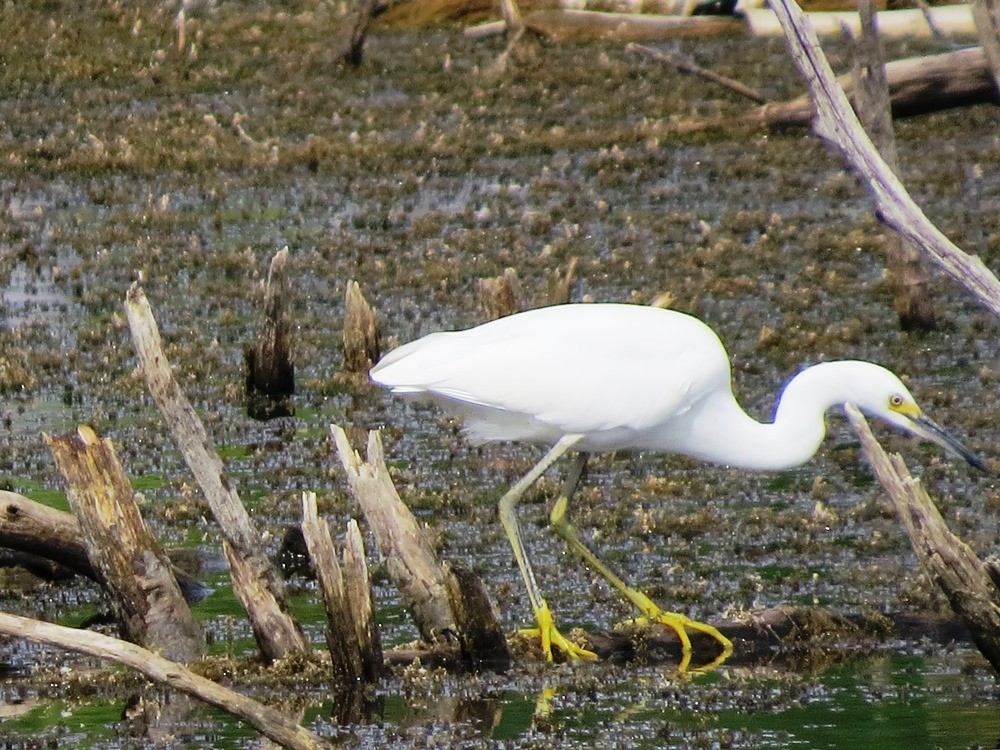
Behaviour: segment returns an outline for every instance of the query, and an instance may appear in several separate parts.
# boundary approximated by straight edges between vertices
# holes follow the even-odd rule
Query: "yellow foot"
[[[678,671],[682,673],[699,673],[711,671],[728,659],[733,654],[733,643],[713,626],[693,620],[682,614],[662,611],[657,606],[640,594],[648,605],[643,607],[644,616],[628,622],[639,624],[648,624],[654,622],[668,626],[675,631],[681,643],[682,655]],[[692,649],[688,631],[701,632],[715,639],[723,649],[710,663],[690,668]]]
[[[519,634],[528,638],[540,640],[542,651],[547,661],[553,661],[552,647],[554,647],[563,653],[570,661],[593,660],[597,659],[597,655],[573,642],[560,633],[555,626],[551,613],[546,604],[543,600],[541,605],[535,612],[538,628],[518,630]]]

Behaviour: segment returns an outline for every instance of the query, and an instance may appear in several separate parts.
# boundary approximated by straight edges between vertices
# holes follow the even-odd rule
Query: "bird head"
[[[855,388],[855,396],[849,400],[866,413],[879,418],[905,431],[943,447],[947,452],[964,460],[984,472],[989,470],[985,463],[939,425],[925,415],[910,392],[898,377],[889,370],[870,363],[856,363],[865,366],[857,371],[861,377]]]

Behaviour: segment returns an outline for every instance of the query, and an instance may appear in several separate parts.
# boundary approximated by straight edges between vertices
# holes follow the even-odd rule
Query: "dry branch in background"
[[[294,653],[308,653],[308,646],[297,623],[288,612],[282,583],[268,557],[262,541],[228,476],[207,432],[192,406],[173,377],[170,365],[163,351],[158,328],[145,294],[136,283],[127,292],[125,308],[134,344],[148,389],[158,406],[187,464],[199,485],[225,537],[223,546],[229,564],[235,594],[248,614],[256,640],[265,660],[272,661]]]
[[[855,87],[854,108],[864,128],[889,168],[898,176],[899,167],[882,46],[877,23],[877,16],[873,0],[858,0],[861,34],[860,38],[855,40],[854,50],[855,62],[853,72]],[[889,228],[883,242],[889,286],[893,294],[895,308],[902,330],[932,330],[936,324],[936,316],[928,285],[928,274],[922,254],[911,243]]]
[[[851,405],[847,405],[848,418],[861,440],[863,451],[876,476],[891,497],[898,516],[906,529],[917,557],[925,573],[946,596],[952,608],[968,626],[974,642],[996,671],[1000,673],[1000,592],[989,571],[967,545],[950,531],[933,503],[918,481],[913,478],[899,455],[888,456],[875,439],[861,413]]]
[[[195,622],[173,574],[169,559],[146,528],[135,500],[134,492],[109,439],[100,439],[89,426],[80,426],[77,432],[61,436],[43,435],[67,486],[67,495],[79,521],[90,559],[108,595],[124,637],[175,661],[188,662],[205,655],[205,642],[201,630]]]
[[[516,269],[508,266],[500,276],[477,279],[476,288],[480,308],[483,312],[486,320],[492,320],[511,315],[525,309],[524,295]]]
[[[835,77],[813,31],[804,21],[802,13],[792,0],[772,0],[773,7],[783,27],[793,60],[805,79],[816,109],[815,132],[826,141],[835,146],[853,167],[866,185],[874,200],[876,213],[880,220],[903,235],[931,257],[946,273],[970,290],[989,309],[1000,317],[1000,282],[978,257],[966,254],[951,242],[925,215],[878,153],[865,133]]]
[[[376,0],[350,0],[347,4],[346,12],[334,42],[333,49],[336,58],[345,62],[354,67],[360,66],[362,62],[364,46],[367,32],[373,18],[376,4]]]
[[[726,77],[698,65],[687,57],[676,53],[672,53],[633,43],[626,45],[626,51],[639,53],[670,66],[681,73],[697,76],[711,82],[758,103],[765,103],[766,99],[760,92],[730,78]]]
[[[329,750],[330,746],[314,733],[287,719],[285,714],[193,673],[184,666],[136,645],[87,630],[79,630],[0,612],[0,634],[83,653],[125,665],[166,686],[194,696],[231,714],[251,725],[262,734],[282,746],[296,750]]]

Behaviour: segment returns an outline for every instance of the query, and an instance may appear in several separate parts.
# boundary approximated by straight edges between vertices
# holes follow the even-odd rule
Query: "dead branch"
[[[125,308],[134,344],[147,385],[189,467],[196,479],[225,537],[224,550],[229,561],[235,594],[248,613],[256,640],[265,659],[272,661],[296,652],[305,653],[309,648],[296,622],[287,611],[283,586],[262,545],[261,539],[224,468],[201,421],[173,377],[169,363],[163,351],[158,329],[149,304],[141,288],[133,283],[127,294]]]
[[[1000,673],[1000,593],[990,573],[970,548],[949,530],[939,512],[919,482],[913,478],[899,454],[888,456],[875,439],[860,411],[848,404],[846,410],[852,426],[861,439],[863,451],[876,476],[892,499],[897,514],[906,529],[917,557],[926,575],[942,590],[955,612],[968,626],[974,642],[996,671]]]
[[[296,750],[322,750],[330,747],[319,736],[288,720],[285,714],[193,673],[184,666],[136,645],[94,632],[69,628],[0,612],[0,633],[10,636],[86,654],[125,665],[143,674],[151,680],[196,697],[229,713],[252,726],[265,736],[282,746]]]
[[[857,172],[871,193],[879,219],[903,235],[930,256],[949,275],[970,290],[982,303],[996,314],[1000,316],[1000,282],[978,257],[968,255],[952,243],[925,215],[875,149],[853,112],[845,94],[838,84],[814,33],[803,21],[803,14],[791,0],[773,0],[773,6],[782,24],[794,62],[806,80],[817,111],[814,129],[818,135],[836,147]]]
[[[681,73],[693,75],[721,86],[758,103],[766,103],[766,99],[760,92],[734,80],[697,65],[691,59],[679,54],[666,53],[659,50],[630,42],[626,47],[626,51],[639,53],[670,66]]]
[[[341,25],[337,32],[333,47],[335,57],[354,67],[360,66],[363,59],[363,53],[367,32],[372,21],[377,0],[350,0]]]
[[[123,635],[130,640],[161,653],[174,661],[189,662],[205,654],[205,641],[200,629],[195,622],[173,575],[170,561],[145,526],[134,498],[134,492],[110,440],[98,438],[90,427],[81,426],[76,433],[60,436],[43,435],[67,486],[67,495],[79,521],[90,559],[110,599]]]
[[[971,35],[975,30],[969,5],[949,5],[930,8],[927,14],[918,8],[882,11],[877,15],[882,37],[889,40],[928,38],[939,36]],[[804,14],[808,19],[815,33],[820,36],[839,36],[846,25],[854,36],[860,35],[860,24],[856,11],[839,11],[835,12],[817,12]],[[783,35],[784,24],[781,20],[781,11],[772,3],[772,9],[749,9],[744,12],[746,23],[752,35],[756,37],[779,37]]]

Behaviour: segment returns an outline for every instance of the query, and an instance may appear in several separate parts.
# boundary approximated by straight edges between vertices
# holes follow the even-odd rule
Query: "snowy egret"
[[[566,519],[566,507],[577,485],[589,452],[631,449],[677,453],[713,463],[753,470],[779,470],[802,464],[815,454],[825,434],[824,412],[847,402],[897,427],[938,444],[982,470],[984,463],[923,414],[901,379],[883,367],[865,361],[836,361],[809,366],[789,381],[780,396],[772,423],[759,423],[744,412],[732,394],[729,356],[715,332],[699,319],[680,312],[628,304],[575,304],[530,310],[462,331],[433,333],[389,352],[371,371],[371,379],[397,394],[425,397],[464,420],[464,431],[473,442],[520,441],[553,445],[543,458],[501,498],[498,509],[533,607],[544,654],[550,659],[553,645],[574,659],[595,657],[560,634],[539,589],[526,554],[515,512],[520,497],[555,461],[572,448],[578,453],[551,516],[554,529],[569,545],[638,608],[645,620],[659,621],[675,629],[681,642],[685,668],[692,652],[687,630],[701,631],[715,637],[723,648],[719,662],[731,653],[733,644],[713,627],[661,609],[610,571],[583,545]]]

